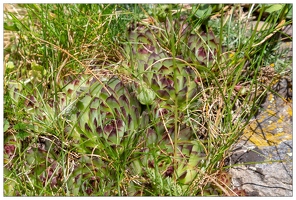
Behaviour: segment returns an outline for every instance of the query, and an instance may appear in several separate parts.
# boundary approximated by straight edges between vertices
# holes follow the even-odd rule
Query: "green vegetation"
[[[170,5],[62,4],[23,4],[18,6],[26,12],[21,20],[14,12],[5,11],[4,29],[17,34],[5,48],[4,91],[4,196],[47,196],[186,196],[235,195],[230,186],[230,181],[224,162],[233,144],[238,140],[242,131],[256,111],[270,84],[262,81],[261,67],[278,64],[277,74],[285,73],[292,62],[285,59],[284,52],[277,53],[282,27],[292,24],[291,15],[292,5],[279,4],[250,7],[244,12],[240,5]],[[256,16],[255,27],[248,26],[247,15]],[[264,20],[263,28],[258,29],[259,23]]]

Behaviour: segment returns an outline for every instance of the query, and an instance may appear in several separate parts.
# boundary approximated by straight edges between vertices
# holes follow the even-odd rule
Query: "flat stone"
[[[238,167],[231,168],[229,172],[232,176],[232,180],[233,188],[241,189],[245,190],[248,196],[267,196],[271,197],[276,196],[293,196],[292,189],[293,189],[292,184],[292,179],[287,174],[283,168],[281,163],[276,163],[274,164],[264,164],[252,166],[247,166],[243,165]]]
[[[253,149],[243,149],[242,147],[240,151],[236,150],[234,154],[232,154],[231,158],[231,162],[234,164],[243,163],[249,165],[253,165],[253,163],[257,163],[260,162],[265,161],[265,157],[263,155],[262,151],[256,147]]]

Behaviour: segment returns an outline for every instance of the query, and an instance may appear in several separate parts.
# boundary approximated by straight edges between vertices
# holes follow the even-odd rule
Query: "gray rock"
[[[235,167],[231,168],[229,172],[232,176],[232,183],[234,188],[242,189],[245,190],[248,196],[293,196],[292,189],[293,182],[292,175],[292,155],[290,154],[292,150],[292,141],[286,141],[277,146],[267,147],[260,151],[264,156],[260,155],[260,159],[262,162],[262,157],[266,157],[271,156],[272,163],[267,162],[249,165],[245,164]],[[258,161],[258,156],[251,156],[251,158],[248,155],[243,161],[251,162]]]
[[[267,196],[271,197],[276,196],[293,196],[292,189],[292,179],[283,167],[282,163],[277,163],[269,164],[265,164],[261,164],[253,166],[247,166],[243,165],[238,167],[231,168],[229,172],[232,176],[232,183],[234,188],[242,189],[245,190],[248,196]]]
[[[242,139],[233,146],[233,152],[229,159],[229,165],[233,167],[229,171],[232,177],[232,183],[233,189],[244,190],[248,196],[267,196],[271,197],[288,196],[293,196],[292,189],[293,181],[292,177],[293,173],[292,156],[293,147],[292,138],[292,96],[287,94],[291,86],[288,80],[282,78],[273,88],[281,97],[268,92],[266,100],[262,105],[262,108],[258,115],[253,120],[250,124],[249,129],[244,131]]]

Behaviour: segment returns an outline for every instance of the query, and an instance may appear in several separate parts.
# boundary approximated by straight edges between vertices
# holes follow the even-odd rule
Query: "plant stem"
[[[174,161],[173,159],[174,166],[174,170],[178,169],[177,168],[177,162],[176,160],[177,156],[177,152],[178,134],[178,113],[178,103],[177,92],[178,94],[177,87],[177,69],[175,56],[176,52],[175,45],[175,33],[171,31],[169,32],[172,32],[172,36],[170,38],[170,44],[172,53],[173,63],[173,67],[174,75],[173,80],[174,78],[175,96],[176,97],[174,100],[175,104],[174,107]],[[171,23],[171,26],[169,27],[173,27],[172,10],[172,6],[170,3],[169,10],[169,23]],[[176,184],[177,177],[175,172],[174,174],[174,180]]]

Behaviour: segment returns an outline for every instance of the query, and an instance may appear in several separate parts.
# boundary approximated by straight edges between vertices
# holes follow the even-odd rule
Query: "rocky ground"
[[[234,146],[233,154],[230,158],[230,165],[232,166],[229,171],[232,177],[232,183],[233,189],[244,191],[247,196],[267,196],[271,197],[276,196],[293,196],[293,143],[292,139],[293,135],[292,125],[292,70],[288,74],[278,79],[271,89],[276,93],[268,92],[265,100],[261,106],[259,113],[252,119],[250,123],[244,131],[241,140],[237,142]],[[279,51],[288,49],[287,57],[292,60],[292,41],[282,41]],[[283,33],[292,37],[292,25],[283,28]]]
[[[230,164],[232,167],[229,171],[232,177],[232,184],[234,189],[244,190],[248,196],[292,196],[293,176],[292,156],[293,146],[292,138],[293,134],[292,129],[292,82],[289,76],[285,78],[281,78],[272,88],[278,93],[274,94],[268,91],[265,102],[260,106],[262,106],[257,116],[252,119],[251,122],[244,131],[242,139],[237,143],[235,145],[233,153],[230,159]]]

